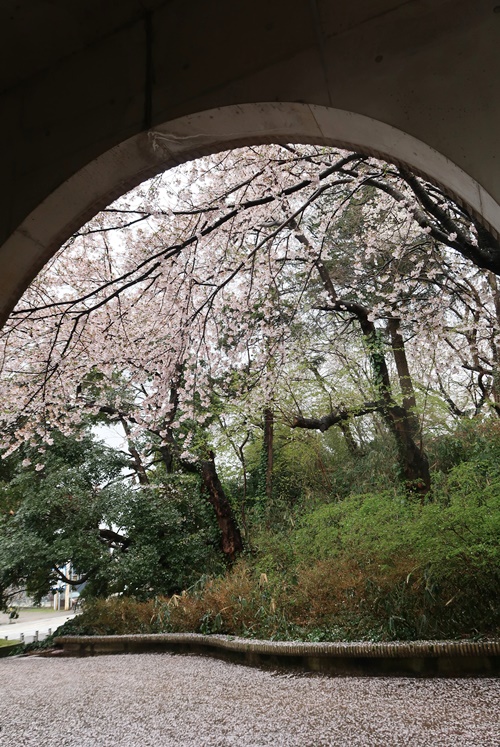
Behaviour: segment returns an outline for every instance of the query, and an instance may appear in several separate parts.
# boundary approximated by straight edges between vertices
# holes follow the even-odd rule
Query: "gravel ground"
[[[276,674],[200,657],[163,654],[143,654],[74,659],[49,659],[30,657],[0,660],[0,745],[22,745],[26,747],[125,747],[133,746],[226,747],[296,747],[367,746],[500,747],[500,681],[495,679],[435,679],[326,677]]]

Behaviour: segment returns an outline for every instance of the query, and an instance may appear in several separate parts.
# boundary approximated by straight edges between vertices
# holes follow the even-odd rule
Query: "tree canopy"
[[[188,164],[148,182],[111,205],[80,230],[48,264],[17,305],[1,335],[0,413],[3,455],[11,460],[22,447],[19,479],[39,480],[44,487],[38,506],[55,499],[53,453],[54,437],[71,439],[92,418],[121,425],[127,447],[110,472],[126,465],[134,475],[134,488],[113,487],[113,514],[102,510],[104,489],[79,512],[78,522],[93,522],[93,545],[77,564],[84,573],[97,563],[96,555],[123,556],[120,567],[127,569],[129,587],[141,590],[156,568],[166,575],[157,588],[173,589],[185,583],[171,575],[161,557],[181,557],[179,547],[153,544],[134,561],[134,547],[146,547],[146,537],[139,540],[140,526],[172,526],[182,514],[205,550],[190,545],[180,564],[188,569],[190,553],[200,559],[219,542],[226,560],[232,563],[248,540],[247,500],[257,505],[277,495],[284,480],[283,456],[288,448],[344,451],[354,463],[381,440],[406,494],[426,500],[432,485],[432,438],[451,430],[454,421],[482,415],[495,419],[500,413],[500,394],[498,370],[500,298],[496,273],[500,268],[500,244],[479,221],[432,184],[406,170],[360,154],[309,145],[265,146],[217,154]],[[218,530],[195,514],[211,504]],[[51,525],[55,545],[64,545],[59,526]],[[329,434],[321,446],[308,433]],[[51,572],[68,552],[55,553]],[[168,502],[158,499],[168,484]]]
[[[377,409],[392,429],[400,414],[391,418],[391,408],[404,407],[407,432],[418,440],[415,386],[441,398],[455,414],[498,406],[497,374],[499,297],[496,276],[486,268],[493,267],[499,243],[472,217],[433,186],[406,171],[364,156],[311,146],[264,146],[219,154],[181,167],[173,174],[153,180],[104,211],[73,237],[25,294],[2,333],[3,362],[0,394],[5,448],[10,451],[29,438],[49,440],[51,427],[70,430],[91,412],[127,419],[132,438],[145,430],[178,455],[189,459],[196,428],[212,421],[214,399],[238,398],[248,413],[261,410],[263,401],[273,405],[293,425],[325,427]],[[290,404],[290,382],[298,377],[311,383],[306,399]]]

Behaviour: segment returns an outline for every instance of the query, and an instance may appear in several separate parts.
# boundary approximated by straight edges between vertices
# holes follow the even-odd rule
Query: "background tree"
[[[218,516],[226,555],[231,559],[241,550],[241,537],[215,467],[213,424],[226,404],[238,398],[243,422],[256,421],[264,403],[297,424],[305,420],[339,423],[353,451],[362,446],[351,418],[379,413],[370,426],[373,432],[385,423],[396,439],[403,478],[425,492],[430,485],[424,445],[426,408],[430,391],[461,411],[493,401],[494,367],[486,368],[483,350],[496,341],[495,288],[490,276],[498,256],[498,242],[473,219],[438,190],[413,175],[364,156],[311,146],[265,146],[224,153],[187,165],[167,177],[156,179],[104,211],[70,241],[25,295],[2,334],[3,362],[0,396],[6,455],[28,439],[44,445],[54,428],[70,434],[90,412],[120,420],[140,482],[148,493],[148,464],[161,459],[166,471],[198,471]],[[291,412],[288,373],[299,358],[312,374],[307,395]],[[459,335],[466,339],[475,369],[457,352]],[[328,383],[331,361],[344,360],[343,375]],[[488,332],[478,328],[478,315],[488,318]],[[342,390],[352,400],[346,405],[335,393]],[[491,392],[477,398],[478,390],[490,386]],[[450,359],[459,375],[450,379]]]
[[[41,450],[26,447],[22,456],[14,455],[8,458],[1,485],[0,548],[0,590],[2,607],[7,605],[11,590],[24,588],[37,602],[59,583],[69,583],[74,587],[86,584],[86,596],[125,592],[145,596],[155,593],[174,593],[186,588],[204,572],[220,570],[219,532],[205,501],[200,498],[199,478],[186,477],[164,480],[153,474],[147,496],[130,482],[130,461],[128,456],[95,441],[88,433],[75,440],[53,431],[50,442]],[[34,460],[44,458],[44,468]],[[73,571],[70,577],[67,573],[68,563]]]

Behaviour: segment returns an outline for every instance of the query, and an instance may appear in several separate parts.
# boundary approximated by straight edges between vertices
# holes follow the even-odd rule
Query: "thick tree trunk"
[[[404,480],[409,490],[425,495],[430,489],[430,475],[428,459],[419,442],[421,438],[420,422],[416,414],[416,398],[409,366],[403,337],[400,331],[400,323],[398,319],[394,318],[388,320],[388,329],[390,336],[392,352],[397,369],[402,397],[403,406],[392,405],[388,411],[396,441]]]
[[[385,404],[381,413],[395,439],[397,448],[401,473],[406,489],[410,492],[425,495],[430,491],[430,474],[427,456],[417,441],[420,434],[420,425],[414,411],[416,404],[414,392],[403,341],[397,320],[390,320],[394,323],[389,326],[391,338],[391,346],[398,372],[403,398],[403,407],[399,406],[394,401],[388,368],[379,334],[373,322],[369,320],[367,311],[354,304],[352,308],[360,323],[370,354],[375,386]]]
[[[403,407],[399,406],[394,401],[388,368],[379,334],[374,325],[368,318],[368,314],[358,306],[353,305],[353,310],[358,319],[369,350],[375,386],[385,405],[380,411],[396,442],[401,473],[406,489],[410,492],[425,495],[430,491],[430,474],[427,456],[417,441],[420,435],[420,425],[414,411],[416,405],[415,396],[403,341],[397,320],[389,327],[391,338],[391,346],[398,372],[403,399]]]
[[[354,456],[358,457],[363,454],[362,450],[353,436],[352,432],[350,427],[349,420],[344,421],[340,421],[338,425],[343,434],[345,442],[347,446],[348,451]]]
[[[272,498],[273,476],[273,459],[274,453],[273,442],[274,420],[274,415],[271,408],[264,408],[264,446],[266,462],[266,497],[269,502]]]
[[[174,460],[172,450],[169,444],[163,444],[158,450],[161,456],[167,474],[172,474],[174,471]]]
[[[358,321],[368,350],[373,374],[374,386],[383,404],[378,410],[392,433],[396,441],[402,476],[409,491],[418,493],[424,496],[430,490],[430,477],[427,457],[415,439],[419,431],[419,424],[413,411],[415,400],[411,378],[406,358],[403,341],[397,321],[390,329],[392,346],[400,379],[404,403],[403,407],[396,406],[393,396],[389,372],[379,331],[371,319],[368,308],[356,302],[339,299],[327,267],[319,257],[315,263],[324,288],[329,298],[329,303],[318,307],[328,311],[352,313]],[[305,245],[311,246],[295,221],[291,223],[295,229],[298,240]],[[329,415],[320,420],[325,421],[325,430],[333,424]],[[301,418],[296,420],[295,425],[307,420]],[[334,415],[334,423],[348,418],[341,418],[336,420]]]
[[[229,562],[233,562],[243,549],[243,545],[240,531],[235,520],[232,508],[226,496],[216,470],[214,458],[200,461],[200,469],[203,487],[208,499],[214,508],[221,533],[221,542],[222,550],[226,558]]]
[[[248,491],[247,474],[245,454],[244,449],[249,437],[249,432],[242,443],[237,447],[237,451],[242,466],[243,486],[243,495],[240,501],[240,517],[246,543],[249,545],[250,541],[249,533],[246,515],[247,495]]]
[[[401,472],[407,490],[424,496],[430,489],[430,477],[428,461],[424,451],[417,442],[420,432],[419,423],[414,411],[416,403],[412,382],[398,320],[390,320],[389,331],[391,338],[391,346],[398,373],[403,399],[403,407],[398,406],[394,401],[389,372],[379,331],[369,317],[369,310],[362,305],[355,302],[347,302],[338,298],[327,268],[321,261],[316,261],[317,269],[331,302],[329,308],[333,311],[350,311],[358,319],[370,357],[375,388],[383,405],[379,410],[396,441]]]
[[[133,441],[129,424],[124,416],[120,415],[120,421],[124,430],[127,440],[128,449],[132,459],[131,465],[137,474],[138,480],[141,486],[149,486],[150,482],[139,452],[136,448]]]
[[[392,318],[388,320],[388,329],[390,336],[392,352],[396,366],[403,400],[403,406],[406,411],[414,413],[416,408],[416,399],[412,379],[409,368],[404,341],[400,331],[400,319]]]
[[[392,405],[385,413],[384,419],[394,435],[398,452],[400,467],[407,491],[425,496],[429,491],[431,485],[428,459],[425,453],[415,441],[414,426],[414,419],[408,413],[406,409],[397,405]]]
[[[243,544],[240,531],[234,516],[232,507],[228,500],[218,476],[215,464],[213,452],[210,452],[210,459],[201,460],[197,463],[179,459],[179,463],[182,469],[191,474],[200,474],[202,483],[202,489],[215,511],[217,521],[221,534],[221,548],[227,562],[233,562],[243,549]],[[168,446],[159,449],[168,471],[172,464],[172,453]]]

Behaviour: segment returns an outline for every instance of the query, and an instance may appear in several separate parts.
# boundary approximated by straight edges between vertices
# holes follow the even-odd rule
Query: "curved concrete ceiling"
[[[78,4],[60,0],[5,0],[0,6],[1,51],[0,82],[3,199],[0,206],[0,311],[3,319],[45,260],[77,226],[111,199],[154,171],[203,152],[251,141],[294,139],[350,144],[403,161],[445,186],[498,231],[500,227],[500,139],[500,97],[496,94],[500,72],[500,6],[489,0],[336,0],[266,0],[213,0],[120,0],[88,0]]]

